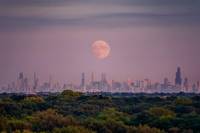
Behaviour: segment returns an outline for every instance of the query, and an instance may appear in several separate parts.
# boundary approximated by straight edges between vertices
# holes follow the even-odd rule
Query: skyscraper
[[[167,89],[169,85],[169,81],[168,78],[164,78],[164,84],[163,82],[164,87],[163,85],[164,89]]]
[[[193,84],[192,87],[192,91],[193,93],[197,92],[196,84]]]
[[[197,82],[197,87],[199,93],[200,91],[200,82],[198,80]]]
[[[23,77],[23,72],[20,72],[19,75],[19,79],[23,79],[24,75]]]
[[[39,79],[37,77],[35,71],[34,74],[34,83],[33,88],[35,91],[38,87],[38,85]]]
[[[21,72],[19,73],[18,82],[18,88],[20,92],[24,87],[24,77],[23,72]]]
[[[106,74],[104,73],[102,73],[101,77],[101,81],[104,82],[108,81],[106,79]]]
[[[175,81],[175,85],[181,86],[182,84],[181,72],[181,68],[179,66],[177,69]]]
[[[198,80],[197,82],[197,86],[199,89],[200,85],[200,82]]]
[[[48,82],[49,86],[48,84],[49,87],[47,88],[51,89],[53,85],[53,79],[52,75],[49,75],[49,84]]]
[[[93,84],[94,80],[94,72],[92,72],[91,77],[91,81]]]
[[[81,87],[84,88],[85,86],[85,73],[82,73],[81,83]]]
[[[185,78],[184,81],[184,83],[183,83],[185,91],[187,92],[189,88],[188,78]]]
[[[24,78],[24,86],[23,90],[24,92],[28,92],[29,90],[28,78]]]

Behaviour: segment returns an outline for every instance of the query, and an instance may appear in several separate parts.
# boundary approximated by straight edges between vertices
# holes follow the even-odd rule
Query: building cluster
[[[99,81],[95,81],[94,78],[94,74],[92,73],[90,82],[87,85],[85,82],[85,75],[86,74],[82,73],[82,81],[79,90],[78,88],[79,91],[88,92],[111,92],[113,93],[118,92],[122,92],[141,93],[177,93],[181,92],[192,93],[200,93],[200,82],[198,81],[190,86],[189,81],[187,77],[184,78],[184,82],[182,82],[181,68],[179,66],[175,75],[175,83],[173,84],[167,79],[169,78],[164,78],[164,79],[163,83],[152,83],[150,79],[138,80],[133,80],[135,81],[130,80],[130,79],[124,82],[118,82],[113,80],[110,82],[108,82],[106,78],[106,74],[102,74],[101,76],[101,80]]]
[[[41,92],[42,93],[57,92],[61,92],[64,90],[70,90],[82,92],[93,92],[91,93],[100,92],[109,92],[113,93],[117,92],[136,93],[177,93],[181,92],[192,93],[200,93],[200,83],[198,80],[195,84],[190,84],[188,78],[186,77],[182,80],[181,70],[179,66],[175,74],[175,83],[173,84],[167,79],[169,78],[164,78],[163,83],[152,83],[150,79],[138,80],[128,80],[123,82],[113,81],[115,80],[108,81],[105,73],[102,73],[101,76],[100,80],[95,80],[95,77],[93,72],[89,81],[90,82],[86,81],[86,77],[85,73],[81,73],[81,82],[79,85],[73,84],[65,84],[61,86],[58,82],[53,81],[51,76],[49,77],[49,81],[44,83],[40,85],[39,83],[39,79],[36,74],[37,73],[34,73],[33,80],[31,83],[27,78],[23,76],[25,75],[21,72],[18,77],[16,82],[13,82],[6,87],[2,87],[0,90],[0,93],[18,93],[33,94]]]
[[[12,82],[12,83],[7,85],[7,87],[3,87],[0,89],[0,93],[18,93],[31,94],[35,94],[39,92],[55,92],[64,91],[60,89],[62,88],[58,82],[53,82],[52,78],[51,77],[50,75],[49,80],[48,82],[44,82],[41,86],[39,83],[39,79],[36,74],[35,72],[34,74],[32,83],[28,78],[24,76],[23,72],[21,72],[18,77],[16,81],[17,82]]]

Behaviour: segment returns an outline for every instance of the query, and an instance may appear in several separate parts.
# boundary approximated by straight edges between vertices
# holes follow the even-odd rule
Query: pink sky
[[[199,16],[200,10],[200,2],[196,1],[193,2],[185,0],[183,3],[179,0],[160,2],[157,0],[137,0],[133,1],[127,0],[118,0],[114,2],[113,0],[103,1],[92,0],[80,1],[51,0],[51,2],[46,1],[32,0],[29,1],[21,0],[10,2],[6,0],[0,1],[0,86],[15,81],[19,72],[23,72],[31,79],[35,71],[43,82],[48,80],[49,75],[53,75],[53,77],[62,83],[79,83],[81,73],[85,72],[88,80],[93,71],[100,78],[101,72],[105,72],[109,79],[124,81],[129,78],[134,79],[140,79],[149,78],[155,81],[162,81],[166,76],[173,83],[176,69],[179,65],[182,68],[183,78],[187,76],[189,80],[195,82],[200,79],[200,72],[199,74],[200,63],[199,59],[200,55],[200,36],[200,20]],[[110,44],[111,52],[110,56],[104,60],[98,60],[92,55],[91,48],[92,43],[97,40],[104,40]]]
[[[197,70],[200,68],[199,55],[199,47],[200,38],[197,37],[198,34],[191,34],[199,31],[195,28],[182,29],[184,27],[138,27],[119,29],[121,28],[113,29],[91,29],[86,28],[74,29],[62,27],[53,27],[51,28],[42,28],[39,30],[31,30],[12,32],[6,32],[0,33],[1,47],[0,51],[1,67],[0,71],[1,75],[1,84],[6,83],[9,81],[15,80],[18,73],[22,71],[30,77],[36,71],[42,81],[47,80],[50,74],[54,76],[54,78],[62,82],[72,82],[79,83],[80,79],[80,75],[82,72],[86,72],[87,76],[90,76],[91,72],[95,72],[99,79],[101,72],[105,72],[110,79],[121,80],[126,80],[127,78],[138,79],[149,78],[155,81],[162,81],[163,77],[167,77],[171,80],[173,80],[177,65],[182,67],[184,75],[195,81],[200,79],[200,76]],[[111,54],[106,60],[98,60],[92,55],[91,46],[94,41],[100,39],[107,41],[111,47]]]

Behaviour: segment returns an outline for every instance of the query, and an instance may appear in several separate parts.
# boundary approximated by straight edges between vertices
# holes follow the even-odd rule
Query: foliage
[[[33,103],[37,104],[44,103],[45,102],[43,98],[38,96],[30,96],[32,97],[27,97],[20,102],[24,103],[28,103],[26,104]]]
[[[192,105],[192,100],[188,98],[182,97],[178,97],[175,101],[176,105]]]
[[[164,133],[164,131],[162,131],[156,128],[152,128],[146,125],[142,126],[141,124],[137,129],[136,127],[135,133]]]
[[[0,132],[5,133],[58,133],[162,133],[166,132],[173,133],[198,133],[200,130],[200,96],[197,94],[184,95],[186,94],[169,95],[163,96],[162,94],[146,95],[140,94],[125,96],[123,94],[117,95],[86,95],[78,92],[74,92],[69,90],[66,90],[60,94],[53,94],[36,96],[34,95],[30,96],[22,95],[0,95]]]
[[[54,110],[52,109],[48,109],[48,110],[40,112],[38,112],[34,114],[33,115],[30,119],[31,122],[33,126],[33,130],[36,131],[51,131],[56,127],[62,127],[70,125],[75,125],[76,123],[75,119],[74,118],[70,116],[66,116],[64,117],[63,115],[59,114]]]
[[[77,97],[81,96],[81,93],[79,92],[74,92],[71,90],[64,90],[62,93],[63,96],[73,97]]]
[[[158,118],[165,117],[175,117],[176,114],[172,111],[164,108],[162,107],[154,107],[150,108],[148,112],[149,112],[149,114],[155,117],[160,117]]]
[[[117,111],[115,108],[108,108],[102,111],[102,112],[97,115],[97,119],[99,120],[108,121],[120,122],[124,124],[129,122],[130,120],[130,116],[122,112]]]
[[[55,133],[95,133],[95,132],[80,126],[66,126],[68,127],[60,128],[56,128],[52,131]]]

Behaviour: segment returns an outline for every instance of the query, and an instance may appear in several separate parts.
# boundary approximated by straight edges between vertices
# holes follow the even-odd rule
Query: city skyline
[[[120,82],[125,82],[129,80],[133,80],[131,81],[138,80],[151,79],[152,82],[157,83],[157,82],[159,83],[163,82],[163,79],[166,78],[172,83],[176,84],[175,81],[176,76],[177,75],[173,74],[177,72],[176,71],[170,72],[170,74],[162,75],[162,77],[157,80],[149,78],[150,76],[143,77],[141,76],[137,77],[131,76],[123,78],[117,77],[112,77],[109,73],[103,72],[98,72],[100,73],[94,72],[80,72],[83,74],[88,76],[85,76],[85,80],[86,82],[90,82],[91,81],[91,77],[93,77],[93,80],[101,80],[101,77],[102,73],[106,73],[109,80],[109,81],[114,80]],[[59,79],[56,74],[49,74],[45,75],[45,79],[44,77],[40,75],[40,73],[35,72],[31,73],[23,72],[17,72],[19,73],[23,73],[29,80],[33,80],[34,82],[35,74],[37,74],[40,78],[40,82],[45,82],[49,80],[49,76],[50,77],[61,84],[70,83],[75,84],[79,84],[80,82],[80,73],[73,76],[77,79],[73,80],[70,78],[62,80]],[[190,78],[190,75],[186,75],[184,71],[183,70],[181,79],[182,78],[180,82],[181,82],[182,85],[185,79],[186,79],[190,81],[191,83],[195,83],[199,81],[197,78],[197,80],[193,80],[193,78]],[[0,84],[0,86],[6,86],[12,81],[16,80],[16,73],[13,77],[6,82]],[[176,67],[179,68],[181,67]]]
[[[152,80],[147,78],[141,79],[128,79],[125,81],[117,81],[112,79],[108,79],[106,73],[101,73],[100,79],[96,78],[95,74],[92,72],[90,76],[86,75],[85,73],[81,73],[80,76],[80,82],[77,84],[69,82],[64,82],[66,83],[62,84],[58,81],[54,79],[52,75],[51,75],[47,81],[43,82],[41,82],[39,77],[38,76],[35,72],[32,79],[27,78],[27,76],[25,76],[23,72],[20,72],[17,79],[16,80],[11,82],[6,86],[1,87],[0,92],[1,93],[20,93],[27,94],[48,93],[52,93],[61,92],[65,90],[69,90],[88,93],[92,92],[109,92],[113,93],[117,92],[136,93],[177,93],[181,92],[190,93],[200,93],[200,81],[195,81],[197,82],[191,81],[186,77],[183,78],[182,74],[181,67],[177,67],[177,70],[175,74],[174,82],[169,80],[167,77],[163,78],[163,82],[152,82]],[[85,77],[90,77],[89,80]]]

